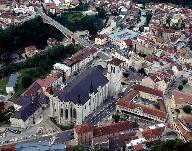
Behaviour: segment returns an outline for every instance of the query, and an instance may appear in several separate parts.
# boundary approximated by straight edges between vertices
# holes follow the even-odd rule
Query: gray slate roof
[[[66,102],[71,101],[76,104],[85,104],[89,99],[89,93],[93,92],[95,93],[97,92],[97,88],[100,86],[102,87],[108,83],[108,79],[104,76],[105,69],[101,66],[97,66],[87,70],[81,74],[74,80],[70,83],[62,90],[56,90],[56,93],[55,91],[54,96],[58,96],[59,99]]]
[[[21,120],[25,121],[34,113],[36,113],[34,112],[42,106],[39,101],[34,101],[32,102],[31,102],[28,104],[24,106],[18,111],[14,113],[11,117],[12,118],[23,119]]]
[[[11,75],[8,82],[6,87],[15,87],[18,79],[18,75],[16,74],[11,74]]]
[[[16,99],[14,103],[19,105],[22,106],[19,111],[15,112],[11,117],[13,118],[22,119],[24,121],[26,121],[35,111],[41,107],[42,107],[43,104],[49,104],[49,98],[43,94],[39,94],[41,95],[34,96],[34,98],[32,99],[27,97],[23,97]]]

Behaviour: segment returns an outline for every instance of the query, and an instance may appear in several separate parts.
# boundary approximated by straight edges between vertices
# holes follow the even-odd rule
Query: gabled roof
[[[41,86],[35,81],[23,94],[23,96],[27,97],[31,97],[37,94],[38,92],[41,88]]]
[[[94,136],[96,137],[100,136],[109,135],[114,133],[118,133],[129,130],[137,129],[139,126],[136,122],[132,122],[126,121],[128,122],[121,122],[109,125],[97,127],[94,130]]]
[[[48,77],[47,77],[44,79],[39,79],[35,81],[42,87],[45,87],[46,88],[55,81],[57,80],[57,78],[50,76]]]
[[[126,94],[128,95],[126,95],[120,99],[117,103],[118,106],[126,108],[135,109],[141,109],[142,111],[142,112],[165,119],[167,117],[167,113],[163,111],[141,104],[136,103],[132,100],[139,94],[138,90],[131,90]]]
[[[85,133],[89,132],[93,132],[93,127],[91,125],[87,124],[84,124],[80,125],[76,125],[74,129],[77,134]]]
[[[108,64],[112,64],[118,66],[123,62],[125,62],[117,58],[114,58],[108,62]]]
[[[30,103],[31,101],[31,99],[27,97],[22,97],[18,98],[14,100],[13,99],[13,103],[19,105],[20,106],[24,106]]]
[[[177,90],[173,90],[172,94],[173,98],[175,104],[188,104],[186,103],[192,104],[192,95],[188,93],[182,92]]]
[[[98,51],[97,50],[96,48],[86,48],[84,49],[83,49],[74,54],[71,58],[65,59],[63,62],[64,64],[70,67],[76,63],[81,61],[85,59],[92,54],[93,54]]]
[[[108,81],[107,77],[105,77],[104,73],[106,69],[105,69],[101,66],[96,66],[85,71],[81,74],[75,79],[68,84],[63,90],[61,89],[55,91],[54,96],[58,96],[58,98],[62,101],[67,101],[65,102],[71,101],[76,104],[85,104],[88,100],[90,98],[89,94],[91,93],[95,93],[99,90],[96,89],[100,86],[102,87],[108,83]]]
[[[142,85],[140,85],[136,84],[132,86],[132,89],[139,91],[140,91],[150,94],[161,97],[163,97],[163,92],[159,90],[150,88]]]
[[[48,77],[47,77],[44,79],[39,79],[37,80],[28,88],[27,89],[23,94],[23,96],[30,97],[35,96],[41,88],[45,87],[46,88],[50,85],[55,81],[57,80],[57,78],[50,76]]]
[[[159,137],[162,136],[163,131],[164,133],[165,127],[160,127],[153,129],[145,128],[142,132],[143,137],[148,140],[150,139],[154,139]]]
[[[40,108],[41,107],[41,103],[40,105],[39,101],[34,101],[30,103],[25,106],[24,106],[18,111],[14,113],[11,117],[12,118],[20,119],[24,121],[25,121],[32,115],[36,112],[36,110]]]
[[[28,46],[30,47],[26,47],[25,50],[28,52],[33,52],[37,50],[38,49],[34,46]]]

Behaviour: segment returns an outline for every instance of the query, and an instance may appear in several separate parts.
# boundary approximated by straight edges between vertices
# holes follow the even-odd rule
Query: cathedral
[[[110,96],[115,95],[119,92],[121,83],[120,79],[122,74],[121,70],[121,61],[116,59],[112,59],[108,64],[107,68],[103,68],[102,66],[96,66],[85,71],[78,76],[72,81],[65,85],[61,85],[61,87],[55,90],[54,90],[53,94],[49,96],[50,98],[50,116],[55,118],[58,123],[63,124],[82,124],[85,118],[95,110],[99,106]],[[115,72],[117,76],[115,76]]]

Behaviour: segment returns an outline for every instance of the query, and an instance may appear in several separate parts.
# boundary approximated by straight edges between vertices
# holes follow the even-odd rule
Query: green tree
[[[120,119],[120,115],[116,114],[113,114],[112,118],[114,119],[115,123],[119,122]]]
[[[183,79],[185,80],[182,80],[182,84],[184,85],[187,84],[188,80],[187,79]]]
[[[32,83],[32,77],[29,75],[25,75],[27,76],[23,76],[22,80],[22,84],[24,88],[25,88],[29,87]]]
[[[181,91],[183,88],[183,86],[181,85],[178,86],[179,91]]]
[[[184,107],[183,105],[183,110],[184,112],[189,114],[190,112],[191,114],[192,109],[190,105],[185,105]]]

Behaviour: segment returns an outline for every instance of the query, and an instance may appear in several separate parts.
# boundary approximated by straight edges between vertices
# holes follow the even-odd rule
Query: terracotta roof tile
[[[161,97],[163,97],[163,92],[159,90],[154,89],[141,85],[136,84],[132,86],[132,89],[139,91],[140,91],[150,94]]]
[[[75,128],[76,133],[78,134],[90,132],[93,132],[93,127],[91,125],[87,124],[84,124],[80,125],[76,125]]]
[[[183,92],[176,90],[174,90],[172,94],[173,98],[175,104],[188,104],[186,103],[192,104],[192,95],[188,93]]]
[[[164,118],[164,120],[167,116],[167,113],[163,111],[147,106],[142,104],[135,103],[134,104],[133,99],[137,96],[138,92],[137,90],[132,90],[130,91],[129,91],[127,95],[120,99],[117,103],[118,106],[120,106],[132,109],[141,108],[143,112],[148,114],[162,118]]]
[[[137,144],[133,146],[135,150],[136,151],[142,151],[144,149],[144,145],[141,143],[139,144]]]
[[[192,132],[186,130],[183,126],[180,121],[175,119],[174,122],[179,130],[180,130],[183,136],[186,140],[191,141],[192,139]]]
[[[160,128],[151,129],[147,128],[143,130],[145,131],[142,131],[143,138],[144,137],[146,138],[144,139],[151,140],[149,139],[154,139],[158,137],[162,136],[163,133],[165,129],[165,127],[158,127]]]
[[[30,47],[26,47],[25,50],[29,52],[33,52],[37,50],[38,49],[34,46],[28,46]]]
[[[121,122],[105,126],[97,127],[94,129],[94,136],[98,137],[99,136],[109,135],[110,134],[117,133],[125,131],[134,129],[139,127],[139,125],[135,122],[130,122],[126,121],[128,122]]]
[[[107,63],[112,64],[118,66],[119,66],[123,61],[117,58],[114,58]]]
[[[95,48],[87,48],[83,49],[74,54],[72,57],[64,60],[63,63],[68,66],[72,66],[72,65],[85,59],[90,55],[95,53],[96,51],[97,53],[97,49]]]

